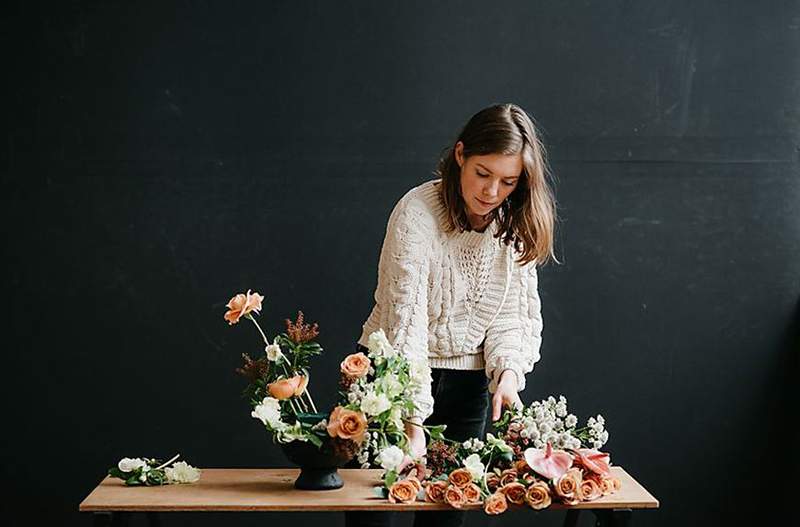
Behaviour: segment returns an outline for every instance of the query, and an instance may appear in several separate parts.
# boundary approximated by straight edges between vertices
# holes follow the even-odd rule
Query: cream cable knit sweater
[[[535,261],[522,267],[514,261],[517,252],[491,236],[500,225],[496,221],[481,233],[473,231],[446,234],[443,229],[447,213],[439,192],[440,182],[436,178],[413,188],[398,201],[390,215],[379,260],[378,282],[374,297],[376,303],[364,325],[358,343],[368,347],[368,337],[374,331],[382,328],[393,347],[409,357],[426,359],[430,367],[463,370],[483,369],[490,380],[489,391],[495,393],[501,373],[507,369],[515,371],[520,392],[525,386],[525,376],[540,358],[542,323]],[[430,383],[426,382],[413,397],[423,421],[434,411]]]

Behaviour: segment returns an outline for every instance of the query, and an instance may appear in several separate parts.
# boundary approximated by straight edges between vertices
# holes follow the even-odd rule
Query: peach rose
[[[511,483],[516,482],[518,478],[518,474],[516,470],[512,468],[510,469],[503,470],[500,476],[500,486],[504,486]]]
[[[494,492],[497,488],[501,486],[500,481],[500,476],[494,472],[489,472],[486,476],[487,485],[490,491]]]
[[[391,503],[410,503],[416,501],[417,491],[416,484],[408,479],[403,479],[394,483],[389,490],[389,494],[388,498]]]
[[[262,302],[264,297],[256,292],[251,293],[249,288],[246,294],[240,293],[231,298],[226,305],[229,309],[224,315],[224,319],[231,325],[238,323],[240,318],[252,312],[258,313],[262,308]]]
[[[363,413],[354,411],[338,406],[331,413],[327,427],[328,434],[332,437],[338,437],[344,439],[352,439],[358,443],[362,443],[367,427],[367,420]]]
[[[603,496],[612,494],[614,491],[613,487],[613,483],[607,478],[602,478],[599,484],[600,489]]]
[[[591,479],[583,479],[580,485],[580,490],[582,501],[592,501],[599,498],[602,495],[601,490],[595,480]]]
[[[489,496],[484,503],[484,510],[486,514],[495,515],[501,514],[507,510],[507,501],[505,495],[499,491]]]
[[[459,488],[463,488],[472,482],[472,476],[468,469],[464,468],[460,468],[452,471],[450,474],[448,479],[451,484]]]
[[[514,463],[513,467],[517,472],[517,473],[521,475],[527,473],[531,471],[530,467],[524,459],[519,459]]]
[[[508,501],[514,504],[521,505],[525,503],[526,486],[518,482],[514,482],[505,485],[500,488],[498,492],[502,492],[506,497]]]
[[[481,492],[479,487],[475,483],[470,483],[463,488],[462,491],[468,503],[478,503],[481,499]]]
[[[417,492],[419,492],[422,488],[422,484],[419,479],[415,476],[409,476],[404,479],[412,483],[415,487]]]
[[[536,478],[533,473],[529,472],[524,474],[521,478],[526,486],[536,482]]]
[[[368,373],[371,363],[370,359],[365,355],[361,352],[349,355],[340,363],[340,372],[351,378],[359,378],[364,376]]]
[[[434,503],[445,503],[445,492],[449,485],[446,480],[438,480],[436,481],[427,483],[425,486],[425,497],[426,501]]]
[[[444,495],[446,503],[455,508],[462,508],[466,501],[464,494],[460,488],[454,485],[448,485],[445,491]]]
[[[528,487],[525,494],[525,500],[532,509],[539,510],[546,508],[551,504],[550,488],[544,481],[538,481],[537,482]]]
[[[555,482],[554,486],[556,495],[565,499],[572,499],[579,495],[579,489],[582,478],[580,470],[574,467],[569,469],[566,473],[559,477]]]

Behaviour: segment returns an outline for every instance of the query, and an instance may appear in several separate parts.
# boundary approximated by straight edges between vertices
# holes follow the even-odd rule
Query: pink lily
[[[544,449],[527,448],[524,452],[524,458],[528,465],[537,473],[549,479],[554,479],[558,478],[567,472],[571,467],[573,458],[570,454],[562,450],[553,450],[549,441]]]

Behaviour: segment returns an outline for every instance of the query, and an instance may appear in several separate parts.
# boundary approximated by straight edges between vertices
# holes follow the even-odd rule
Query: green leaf
[[[308,440],[318,448],[321,448],[322,444],[323,444],[321,439],[318,436],[314,435],[308,435]]]
[[[373,492],[376,497],[383,498],[388,498],[388,491],[385,487],[375,486],[373,488]]]
[[[444,435],[443,433],[447,426],[443,424],[439,425],[431,426],[429,430],[430,435],[431,439],[438,440],[444,440]]]
[[[389,488],[396,482],[397,478],[397,473],[394,471],[388,471],[385,476],[384,478],[385,488]]]

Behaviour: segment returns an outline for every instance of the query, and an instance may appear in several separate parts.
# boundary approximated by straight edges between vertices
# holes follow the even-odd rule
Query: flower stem
[[[163,468],[167,466],[180,457],[180,454],[178,453],[172,458],[168,461],[164,463],[158,467],[157,467],[153,470],[158,470]]]
[[[270,343],[264,333],[260,326],[252,315],[248,313],[246,316],[249,319],[254,323],[266,344],[269,345]]]

